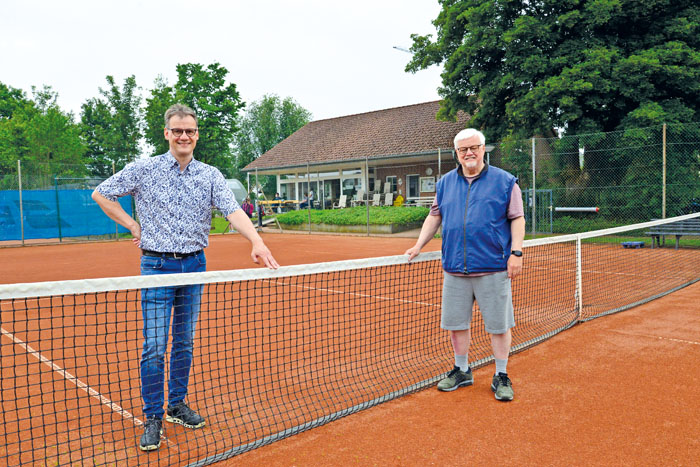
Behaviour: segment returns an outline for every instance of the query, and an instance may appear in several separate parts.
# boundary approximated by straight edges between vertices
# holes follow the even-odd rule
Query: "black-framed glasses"
[[[469,151],[474,152],[475,152],[484,144],[478,144],[480,145],[476,145],[465,147],[461,147],[456,150],[461,154],[465,154],[469,152]]]
[[[198,129],[196,128],[189,128],[185,129],[179,128],[166,128],[176,137],[180,137],[184,132],[188,137],[192,137],[197,133]]]

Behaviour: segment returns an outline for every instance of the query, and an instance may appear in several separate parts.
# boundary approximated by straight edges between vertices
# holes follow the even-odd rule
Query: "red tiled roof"
[[[457,122],[436,121],[435,116],[439,108],[440,101],[424,103],[322,120],[310,122],[245,167],[245,170],[281,168],[323,163],[347,161],[384,156],[420,153],[440,149],[451,149],[453,145],[453,138],[460,130],[465,128],[469,120],[467,115],[460,112]]]

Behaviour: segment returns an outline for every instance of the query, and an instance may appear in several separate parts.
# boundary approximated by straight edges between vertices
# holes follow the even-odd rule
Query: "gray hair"
[[[485,137],[483,133],[476,129],[472,128],[469,128],[462,130],[456,135],[454,139],[454,145],[456,150],[458,141],[471,138],[471,137],[478,136],[481,144],[485,144]]]
[[[197,117],[195,111],[189,107],[185,105],[181,104],[175,104],[170,107],[166,111],[164,116],[165,122],[165,126],[168,127],[170,119],[174,116],[182,118],[189,116],[195,119],[195,124],[197,124]]]

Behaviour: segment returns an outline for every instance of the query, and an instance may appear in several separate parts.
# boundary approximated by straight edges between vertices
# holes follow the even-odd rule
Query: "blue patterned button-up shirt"
[[[220,171],[193,158],[182,173],[176,159],[169,152],[162,155],[136,161],[129,164],[122,170],[103,182],[97,187],[97,191],[109,200],[116,201],[119,197],[131,194],[134,198],[141,227],[141,249],[161,252],[190,253],[207,247],[213,206],[227,216],[240,208]]]

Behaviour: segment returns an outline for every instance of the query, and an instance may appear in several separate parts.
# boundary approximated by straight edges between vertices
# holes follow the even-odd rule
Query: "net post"
[[[583,305],[582,294],[583,287],[582,286],[582,249],[581,236],[576,234],[576,278],[577,300],[577,314],[576,321],[580,321],[582,314],[582,309]]]

